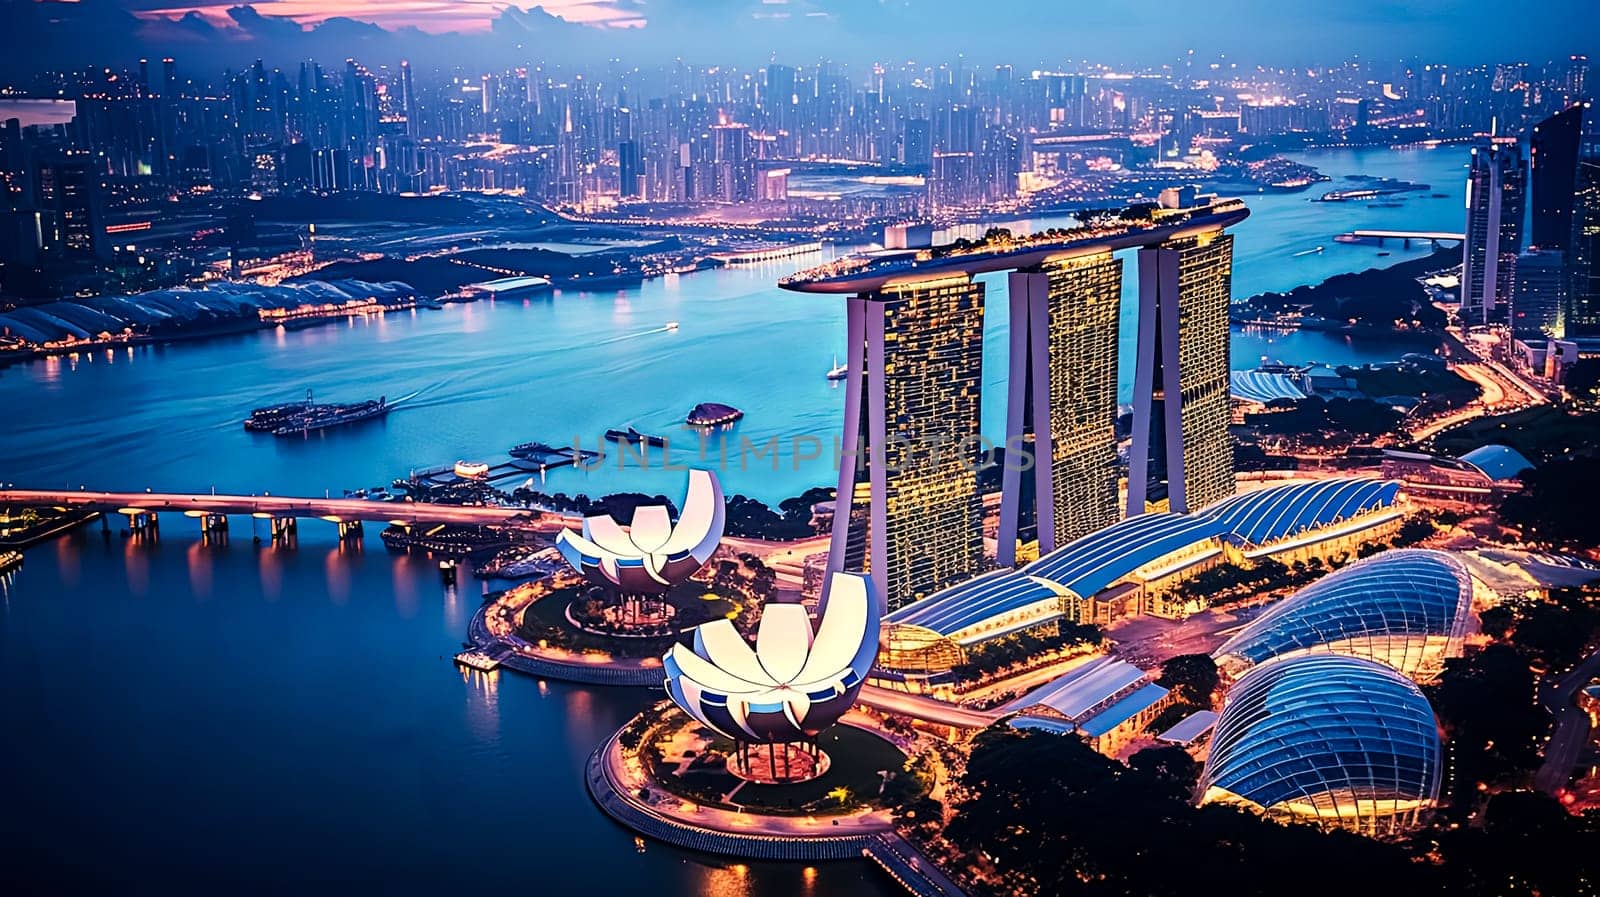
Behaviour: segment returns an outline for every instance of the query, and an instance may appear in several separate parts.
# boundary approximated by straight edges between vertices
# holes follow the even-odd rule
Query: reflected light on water
[[[190,543],[185,553],[186,564],[191,588],[198,603],[208,601],[213,595],[213,561],[207,546],[199,540]]]
[[[347,605],[351,591],[351,578],[349,566],[344,557],[342,547],[337,546],[327,552],[324,559],[325,576],[329,598],[335,605],[342,606]]]
[[[705,875],[697,892],[705,897],[750,897],[754,893],[751,881],[749,866],[740,863],[724,868],[705,867]]]
[[[463,667],[463,681],[467,684],[466,697],[468,723],[474,735],[483,740],[498,740],[500,726],[499,707],[499,671],[478,671]]]
[[[268,548],[257,552],[263,597],[270,603],[275,603],[281,596],[283,572],[280,560],[276,556],[276,549]]]

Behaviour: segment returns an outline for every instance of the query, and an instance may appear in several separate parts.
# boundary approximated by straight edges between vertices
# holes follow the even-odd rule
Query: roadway
[[[1546,679],[1540,686],[1540,703],[1556,718],[1555,730],[1545,746],[1545,761],[1536,772],[1533,782],[1536,789],[1554,795],[1566,787],[1589,740],[1591,726],[1588,714],[1576,704],[1577,693],[1600,673],[1600,648],[1576,667],[1558,679]]]
[[[863,687],[859,696],[859,703],[880,711],[899,714],[923,721],[965,729],[981,729],[989,727],[1004,715],[997,711],[981,711],[920,695],[905,693],[869,684]]]
[[[560,516],[522,509],[409,502],[382,502],[359,499],[306,498],[289,496],[128,492],[56,491],[0,489],[0,505],[74,508],[115,513],[125,508],[157,513],[181,513],[196,512],[221,515],[265,515],[282,518],[321,518],[339,521],[383,521],[404,524],[447,523],[471,525],[504,524],[532,514],[531,527],[554,532],[564,525]]]

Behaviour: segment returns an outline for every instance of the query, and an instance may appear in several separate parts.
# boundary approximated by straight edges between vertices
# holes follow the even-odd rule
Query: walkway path
[[[1547,679],[1540,687],[1540,702],[1556,719],[1555,730],[1545,746],[1545,760],[1534,776],[1534,786],[1539,790],[1553,795],[1567,786],[1591,733],[1589,714],[1576,704],[1578,691],[1600,674],[1600,648],[1595,652],[1559,679]]]

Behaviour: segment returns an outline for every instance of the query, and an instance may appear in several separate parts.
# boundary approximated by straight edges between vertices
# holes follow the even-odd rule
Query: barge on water
[[[254,409],[244,423],[245,429],[256,432],[271,432],[274,436],[287,437],[383,417],[394,407],[382,395],[377,399],[348,404],[318,404],[314,402],[312,392],[308,389],[304,401]]]
[[[745,415],[742,410],[725,404],[713,402],[705,402],[697,405],[687,414],[686,423],[693,427],[712,428],[731,424],[741,419]]]

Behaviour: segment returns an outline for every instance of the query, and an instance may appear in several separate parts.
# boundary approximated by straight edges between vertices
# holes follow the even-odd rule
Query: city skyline
[[[885,35],[892,35],[893,58],[965,54],[975,64],[1007,63],[1051,67],[1097,55],[1118,66],[1181,66],[1189,56],[1206,65],[1251,58],[1276,66],[1332,64],[1328,48],[1376,60],[1425,57],[1456,64],[1488,56],[1534,61],[1600,51],[1595,35],[1564,26],[1588,20],[1581,0],[1555,0],[1506,18],[1492,4],[1463,0],[1408,9],[1363,0],[1311,13],[1257,0],[1224,0],[1205,16],[1187,16],[1188,7],[1157,4],[1106,12],[1044,3],[1018,10],[1034,27],[993,30],[946,27],[972,17],[970,8],[953,0],[868,4],[822,0],[637,2],[633,0],[559,0],[540,6],[497,6],[482,2],[379,4],[366,0],[265,2],[258,6],[141,0],[8,0],[14,25],[1,39],[27,54],[8,58],[0,73],[43,62],[61,67],[127,60],[127,56],[183,54],[217,61],[241,50],[280,64],[311,57],[330,64],[350,54],[409,55],[429,65],[471,58],[502,65],[624,57],[641,64],[707,56],[744,65],[755,65],[776,53],[860,62],[884,59]],[[1396,28],[1397,21],[1413,22],[1416,28]]]

